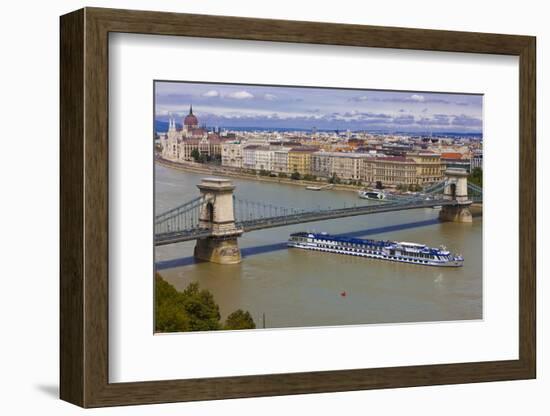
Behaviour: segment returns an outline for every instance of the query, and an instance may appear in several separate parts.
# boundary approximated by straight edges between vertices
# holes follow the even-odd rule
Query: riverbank
[[[174,162],[160,158],[156,158],[155,162],[162,166],[173,169],[185,172],[200,173],[219,176],[258,181],[263,182],[283,184],[297,186],[305,188],[307,186],[320,186],[327,185],[327,182],[316,181],[296,180],[285,178],[255,175],[239,171],[240,172],[229,170],[228,168],[208,166],[200,163],[188,162]],[[364,188],[364,186],[349,185],[343,184],[333,184],[331,190],[348,191],[356,192]]]
[[[294,180],[288,178],[284,178],[255,175],[240,171],[232,170],[229,168],[219,167],[193,162],[173,162],[162,158],[156,157],[155,162],[162,166],[179,171],[201,174],[211,175],[263,182],[290,185],[304,188],[308,186],[327,186],[328,182],[316,181]],[[364,186],[360,186],[343,184],[332,184],[331,190],[354,192],[354,193],[365,188]],[[475,203],[470,206],[471,212],[477,216],[482,214],[482,204]]]

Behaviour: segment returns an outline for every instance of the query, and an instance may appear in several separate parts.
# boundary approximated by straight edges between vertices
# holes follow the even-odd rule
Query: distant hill
[[[373,130],[351,130],[352,132],[365,131],[376,134],[402,134],[412,136],[423,136],[436,138],[437,137],[460,138],[462,137],[467,138],[481,140],[483,139],[483,133],[457,132],[441,132],[405,131],[392,131],[371,129]],[[221,125],[220,127],[233,131],[266,131],[271,132],[275,131],[284,132],[299,132],[297,131],[312,132],[310,128],[271,127],[251,126],[244,127],[240,126],[235,126]],[[155,132],[162,133],[167,132],[170,122],[156,119],[154,124]],[[339,130],[323,129],[316,129],[320,132],[336,132]],[[182,127],[182,124],[176,122],[176,127],[179,131]]]
[[[154,126],[155,132],[162,133],[166,132],[168,130],[169,126],[169,122],[167,121],[155,120]],[[176,127],[177,129],[181,129],[182,127],[182,125],[178,123],[176,123]]]

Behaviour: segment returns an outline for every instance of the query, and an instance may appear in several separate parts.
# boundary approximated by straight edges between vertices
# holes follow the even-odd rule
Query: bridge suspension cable
[[[155,235],[175,233],[180,233],[184,231],[191,231],[199,228],[200,213],[203,206],[213,200],[210,198],[198,197],[179,206],[160,214],[155,217]]]

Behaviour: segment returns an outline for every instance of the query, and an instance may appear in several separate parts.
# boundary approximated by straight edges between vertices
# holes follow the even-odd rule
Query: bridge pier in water
[[[444,199],[456,201],[455,205],[443,205],[439,214],[439,220],[447,222],[469,223],[473,222],[470,207],[472,202],[468,197],[468,184],[467,180],[468,174],[465,169],[455,168],[450,168],[445,171],[445,173],[447,180],[444,190]]]
[[[198,187],[205,202],[201,207],[199,217],[199,228],[210,230],[211,233],[209,237],[197,239],[194,254],[195,258],[202,260],[220,264],[237,264],[241,262],[241,255],[237,239],[244,231],[237,227],[235,223],[234,207],[233,202],[233,191],[235,187],[230,179],[209,178],[203,178]]]

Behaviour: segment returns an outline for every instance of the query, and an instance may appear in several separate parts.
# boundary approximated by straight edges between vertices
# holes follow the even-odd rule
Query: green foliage
[[[482,187],[482,183],[483,175],[482,169],[479,167],[475,167],[472,171],[468,177],[468,182],[472,183],[481,187]]]
[[[279,178],[287,178],[288,176],[286,173],[282,172],[281,172],[278,174]]]
[[[416,184],[411,184],[408,186],[408,190],[412,192],[419,192],[423,189],[422,188],[420,185]]]
[[[180,332],[190,330],[189,319],[183,308],[183,304],[180,295],[173,286],[166,282],[158,273],[155,277],[155,330],[158,332]]]
[[[340,184],[341,182],[340,178],[334,173],[333,173],[331,177],[329,179],[329,183],[334,184]]]
[[[238,309],[227,317],[225,324],[224,329],[230,330],[249,329],[255,329],[256,326],[249,312]]]
[[[381,181],[377,181],[376,184],[376,189],[384,189],[384,187]]]
[[[220,322],[221,318],[219,308],[214,299],[212,293],[205,289],[201,290],[198,283],[194,282],[189,284],[183,292],[178,292],[172,285],[167,282],[157,273],[155,277],[155,332],[209,331],[223,329],[248,329],[256,327],[248,311],[237,310],[229,316],[224,327]]]
[[[271,173],[267,170],[262,169],[261,171],[260,169],[259,175],[262,176],[269,176],[270,174]]]
[[[195,161],[196,162],[201,162],[201,155],[198,149],[196,149],[196,148],[192,150],[191,155]]]
[[[300,180],[301,176],[299,173],[299,172],[296,171],[291,174],[291,179],[294,180]]]
[[[184,298],[183,307],[190,320],[190,331],[203,331],[220,329],[219,319],[220,319],[219,307],[215,302],[212,294],[207,289],[199,290],[199,283],[193,282],[182,292],[182,297]]]
[[[316,179],[317,178],[313,175],[309,174],[305,174],[303,177],[304,180],[309,181],[315,181]]]

